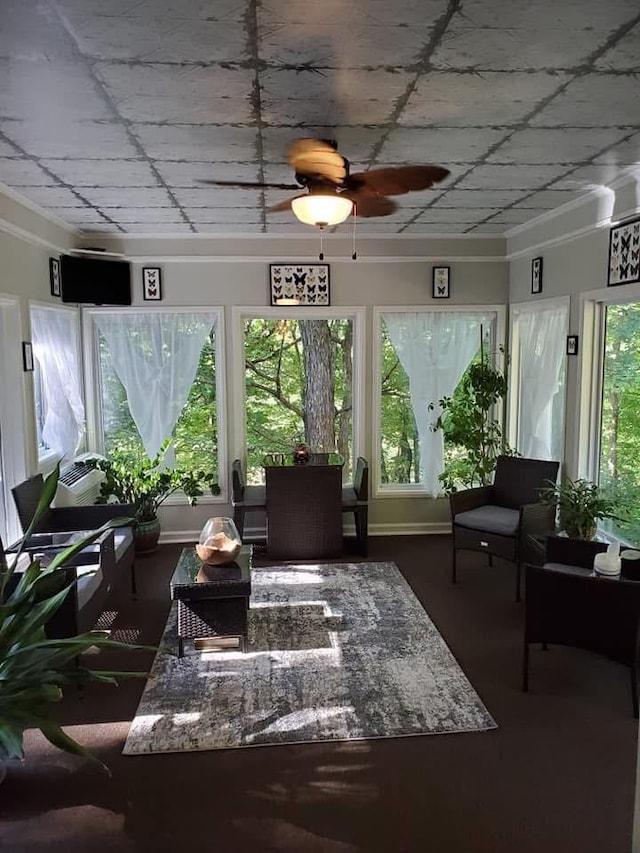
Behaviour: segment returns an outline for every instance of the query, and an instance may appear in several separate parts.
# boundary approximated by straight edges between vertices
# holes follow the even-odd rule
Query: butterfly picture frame
[[[432,273],[432,297],[435,299],[450,298],[450,266],[434,266]]]
[[[283,264],[270,264],[270,304],[276,306],[307,306],[324,307],[330,305],[330,273],[328,264],[312,264],[308,265],[285,263]]]
[[[614,286],[640,282],[640,219],[635,219],[612,228],[610,232],[609,251],[608,277],[607,286]]]

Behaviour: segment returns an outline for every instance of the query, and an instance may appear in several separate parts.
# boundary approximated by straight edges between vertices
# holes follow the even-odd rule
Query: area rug
[[[188,641],[184,658],[176,657],[176,612],[173,608],[123,751],[125,755],[206,750],[319,741],[386,738],[413,735],[482,731],[497,727],[435,626],[393,562],[274,566],[253,569],[248,651],[196,651]]]

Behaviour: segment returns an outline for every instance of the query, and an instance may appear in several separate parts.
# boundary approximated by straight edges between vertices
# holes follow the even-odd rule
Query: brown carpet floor
[[[66,695],[60,717],[72,735],[96,752],[112,771],[111,779],[91,765],[55,750],[36,732],[28,732],[25,762],[13,767],[0,789],[0,850],[15,853],[109,853],[203,850],[224,853],[356,853],[424,853],[629,853],[634,800],[637,724],[632,715],[628,671],[622,666],[586,652],[570,649],[532,650],[530,694],[521,692],[522,606],[513,601],[513,566],[502,562],[488,568],[483,555],[462,554],[458,586],[450,584],[450,537],[428,536],[372,538],[369,559],[396,561],[500,727],[492,732],[335,743],[264,747],[212,752],[125,757],[120,753],[145,682],[125,682],[118,688],[92,684],[82,697]],[[139,601],[129,600],[126,579],[114,593],[110,621],[120,637],[153,643],[160,637],[168,610],[168,581],[181,547],[174,544],[138,561]],[[149,667],[150,654],[127,652],[100,659],[100,665],[132,669]]]

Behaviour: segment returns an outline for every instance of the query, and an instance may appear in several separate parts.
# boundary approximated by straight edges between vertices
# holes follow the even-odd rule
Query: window
[[[96,448],[108,456],[116,449],[136,456],[154,458],[166,440],[171,438],[171,447],[165,458],[166,464],[213,471],[222,485],[226,482],[221,476],[220,417],[220,396],[221,381],[219,320],[220,312],[214,309],[155,311],[133,310],[115,311],[89,311],[94,345],[92,382],[96,387],[97,407],[92,419]]]
[[[440,493],[439,476],[444,469],[445,461],[453,461],[458,453],[455,442],[432,427],[439,414],[437,403],[442,397],[453,395],[470,363],[479,356],[481,340],[488,351],[495,353],[503,322],[504,311],[491,306],[484,308],[436,310],[376,309],[378,334],[377,387],[379,410],[377,445],[378,449],[377,486],[385,494],[418,493],[436,496]]]
[[[28,433],[23,412],[31,374],[23,373],[21,341],[21,322],[19,300],[9,297],[0,297],[0,387],[3,391],[0,395],[0,535],[5,545],[15,542],[22,533],[10,488],[26,477],[26,437]]]
[[[48,455],[54,455],[58,458],[72,459],[84,441],[85,427],[85,411],[82,396],[81,371],[79,349],[78,315],[75,309],[33,305],[30,310],[34,363],[34,397],[36,428],[39,462],[43,462]]]
[[[596,472],[598,482],[608,488],[628,504],[633,521],[628,523],[605,522],[603,526],[605,530],[635,545],[640,544],[640,468],[637,461],[640,456],[640,302],[600,304],[601,336],[600,360],[602,366],[600,404],[600,422]]]
[[[352,476],[356,437],[357,408],[360,362],[357,345],[357,318],[350,313],[332,311],[318,317],[317,309],[296,309],[296,317],[282,317],[282,309],[261,312],[261,316],[249,316],[246,310],[239,317],[243,342],[245,394],[245,414],[243,418],[246,440],[248,482],[261,482],[263,478],[262,458],[269,452],[291,453],[296,443],[304,441],[316,452],[338,452],[344,459],[343,477],[348,481]]]
[[[510,441],[523,457],[562,461],[564,448],[565,388],[566,362],[566,338],[568,330],[569,298],[512,306],[511,344],[511,390]]]

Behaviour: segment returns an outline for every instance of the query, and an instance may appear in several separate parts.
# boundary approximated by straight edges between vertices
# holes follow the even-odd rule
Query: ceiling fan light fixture
[[[298,220],[306,224],[322,227],[336,225],[346,220],[352,211],[353,205],[351,200],[343,196],[333,193],[320,193],[316,192],[294,198],[291,202],[291,207]]]

